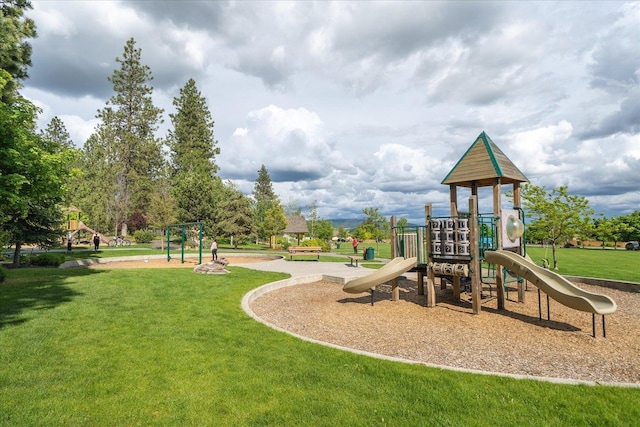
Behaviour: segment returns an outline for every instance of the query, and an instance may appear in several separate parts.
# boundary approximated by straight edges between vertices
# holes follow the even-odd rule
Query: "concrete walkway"
[[[274,272],[281,272],[290,274],[294,277],[306,276],[320,274],[348,279],[363,276],[371,273],[375,271],[368,268],[351,266],[348,258],[345,257],[345,263],[337,262],[297,261],[289,261],[282,259],[254,263],[238,264],[229,264],[256,270]],[[242,254],[221,253],[218,257],[226,257],[241,256]]]
[[[323,275],[342,278],[346,280],[366,275],[375,271],[359,266],[360,267],[351,266],[349,259],[345,256],[345,262],[293,261],[289,261],[283,258],[267,261],[244,263],[231,263],[230,266],[239,266],[251,269],[263,271],[288,273],[293,277],[303,277],[317,275]],[[142,255],[87,259],[68,261],[61,265],[60,268],[66,268],[125,261],[132,261],[144,259],[166,259],[166,254],[157,254],[153,255]],[[273,256],[273,254],[268,254],[233,252],[219,252],[219,258],[231,258]],[[189,253],[185,254],[185,258],[198,258],[198,254]],[[208,262],[211,254],[203,254],[203,262]],[[172,259],[179,259],[180,255],[172,254]]]

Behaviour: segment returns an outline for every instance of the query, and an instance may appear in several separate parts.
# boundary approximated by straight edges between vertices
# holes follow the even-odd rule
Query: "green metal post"
[[[167,227],[167,262],[170,262],[171,257],[170,256],[170,233],[171,227]]]
[[[203,231],[203,226],[202,222],[199,222],[199,264],[202,264],[202,249]]]
[[[185,262],[184,257],[185,236],[185,227],[186,226],[182,225],[181,230],[181,262],[183,263]]]

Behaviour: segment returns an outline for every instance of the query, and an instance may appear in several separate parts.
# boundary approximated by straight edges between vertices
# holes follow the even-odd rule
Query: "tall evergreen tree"
[[[33,20],[24,17],[25,10],[32,8],[30,0],[1,0],[0,5],[0,33],[1,37],[0,50],[0,69],[7,71],[12,78],[6,81],[0,94],[3,101],[7,102],[16,92],[20,85],[20,81],[28,77],[28,68],[31,64],[31,57],[32,49],[26,39],[36,37],[36,28]]]
[[[63,149],[69,149],[74,147],[74,145],[70,135],[66,128],[63,121],[55,115],[52,119],[47,126],[47,128],[43,131],[41,133],[42,138],[46,141],[50,141],[54,143]]]
[[[109,81],[113,84],[114,94],[97,116],[103,121],[97,128],[95,142],[103,146],[113,192],[106,195],[113,198],[113,208],[109,213],[114,224],[129,223],[133,229],[144,227],[145,224],[131,224],[132,218],[142,218],[149,209],[151,195],[154,189],[154,182],[161,177],[163,166],[163,158],[160,140],[155,136],[155,132],[162,121],[161,117],[163,110],[153,105],[152,95],[153,89],[149,84],[153,78],[149,67],[141,64],[141,50],[136,48],[134,39],[129,39],[126,43],[122,59],[116,57],[116,62],[120,64],[120,69],[115,70]]]
[[[171,163],[175,174],[188,171],[196,171],[200,173],[207,174],[211,177],[216,175],[218,168],[215,162],[215,157],[220,154],[220,150],[217,146],[218,142],[214,138],[214,124],[206,100],[197,88],[196,83],[193,79],[189,79],[185,85],[180,91],[180,97],[174,98],[173,104],[176,108],[176,114],[170,114],[174,129],[169,131],[167,141],[171,154]]]
[[[204,221],[207,232],[212,233],[217,221],[215,213],[217,202],[221,197],[223,185],[216,175],[218,168],[215,162],[215,158],[220,152],[213,131],[214,124],[205,99],[198,90],[194,80],[190,79],[180,91],[180,96],[175,98],[173,104],[176,108],[176,114],[170,114],[173,126],[166,140],[170,150],[173,184],[173,189],[172,193],[176,200],[178,207],[178,221],[185,222]]]
[[[265,240],[271,236],[270,226],[267,222],[267,214],[279,201],[273,190],[272,182],[267,169],[264,163],[258,171],[258,176],[254,185],[253,197],[255,201],[254,210],[254,222],[258,238]]]

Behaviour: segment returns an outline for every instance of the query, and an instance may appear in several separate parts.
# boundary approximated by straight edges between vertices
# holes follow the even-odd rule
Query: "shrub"
[[[25,265],[30,265],[42,267],[57,267],[65,262],[65,255],[61,253],[41,253],[39,254],[26,254],[21,257],[21,263]]]
[[[0,266],[0,283],[2,283],[4,282],[6,278],[7,272],[5,268]]]
[[[154,237],[154,233],[152,231],[146,230],[136,230],[133,236],[136,243],[151,243]]]
[[[323,240],[318,238],[314,238],[314,239],[305,240],[301,245],[306,247],[313,246],[318,246],[322,248],[321,251],[324,252],[330,252],[330,244]]]

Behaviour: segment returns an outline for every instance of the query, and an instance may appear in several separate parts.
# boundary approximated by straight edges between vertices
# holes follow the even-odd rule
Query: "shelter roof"
[[[508,158],[490,138],[487,134],[483,131],[467,151],[443,180],[441,184],[450,185],[456,185],[464,187],[474,187],[493,186],[499,177],[502,184],[508,184],[524,182],[528,182],[528,180],[524,175]]]
[[[287,225],[283,233],[300,234],[308,233],[308,229],[306,220],[303,215],[292,215],[287,217]]]

